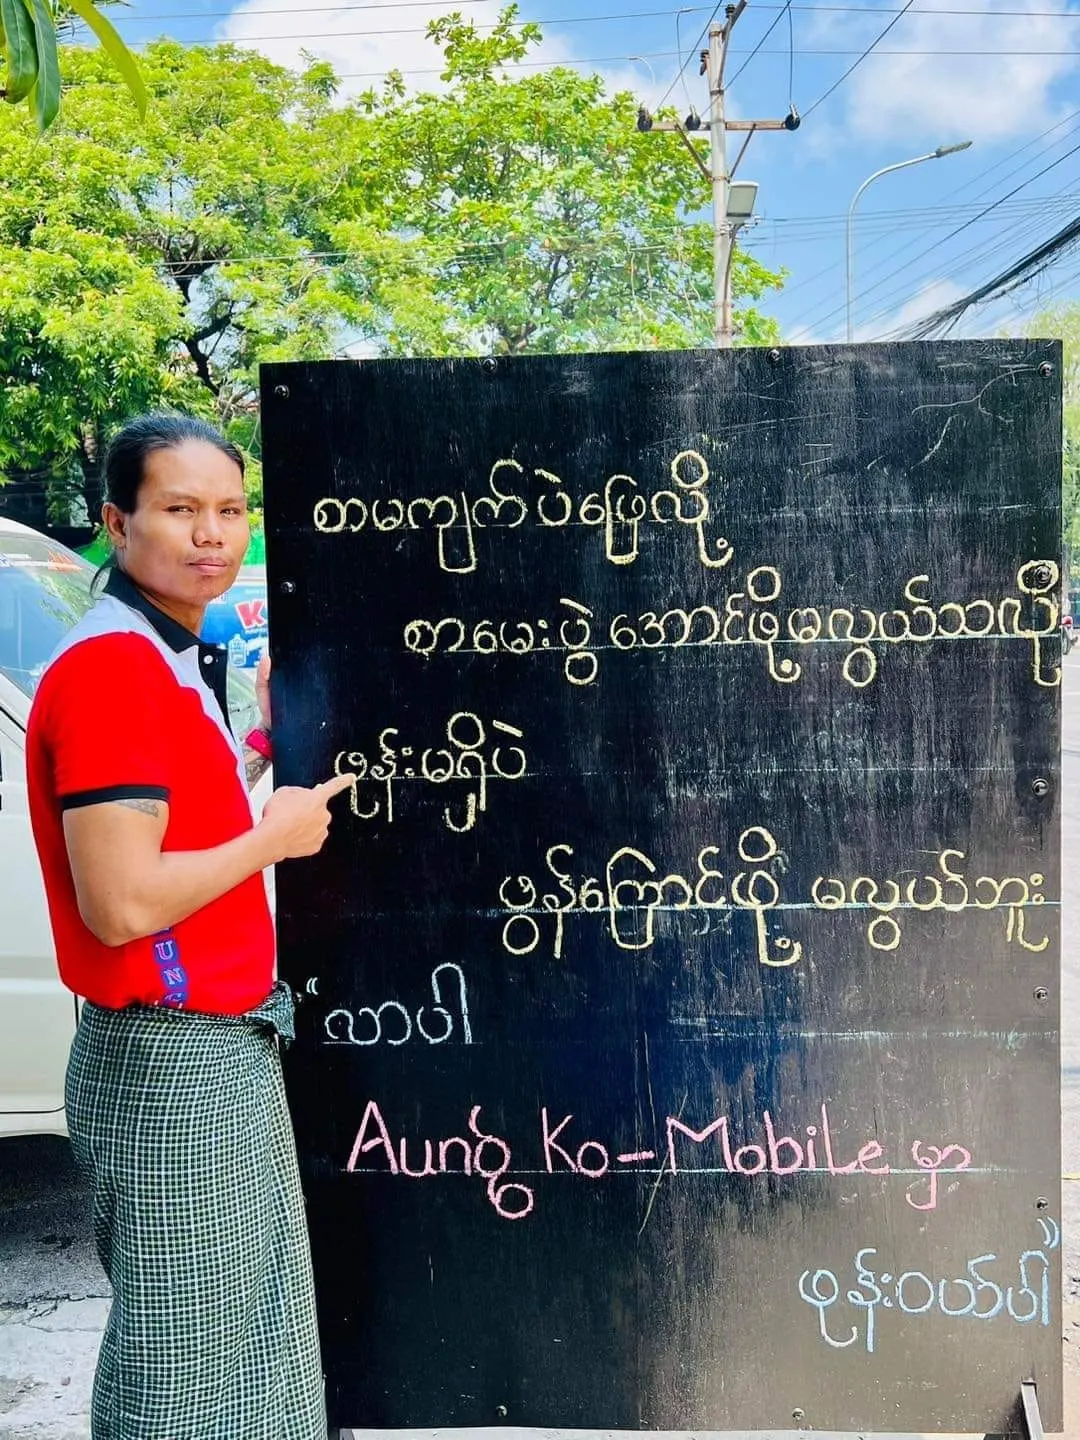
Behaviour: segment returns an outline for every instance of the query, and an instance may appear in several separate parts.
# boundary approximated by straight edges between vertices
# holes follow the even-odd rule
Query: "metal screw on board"
[[[792,1419],[797,1422],[801,1422],[805,1417],[805,1412],[803,1409],[796,1407],[792,1412]]]
[[[1049,1199],[1042,1197],[1038,1197],[1036,1201],[1036,1208],[1040,1210],[1044,1210],[1048,1209],[1050,1204]]]
[[[779,362],[781,358],[781,350],[778,348],[771,348],[768,352],[767,359],[774,364]]]
[[[508,1410],[505,1405],[500,1405],[496,1407],[496,1415],[501,1419],[507,1418]]]
[[[1054,372],[1054,366],[1049,362],[1042,362],[1038,367],[1038,375],[1043,378],[1048,378],[1052,376]]]
[[[291,595],[295,593],[296,589],[295,583],[290,580],[281,581],[280,589],[283,595]]]
[[[1050,787],[1049,782],[1041,776],[1032,781],[1031,788],[1034,795],[1038,798],[1043,798],[1049,793]]]
[[[495,373],[498,367],[498,363],[496,359],[492,357],[485,357],[481,363],[481,368],[485,373],[490,375]]]
[[[1038,1002],[1045,1002],[1049,997],[1049,991],[1046,987],[1038,986],[1033,990],[1033,998]]]
[[[275,385],[274,393],[277,398],[284,399],[288,399],[290,394],[289,387],[283,384]]]
[[[1036,567],[1033,577],[1036,585],[1041,587],[1050,585],[1052,580],[1052,573],[1049,567],[1045,563]]]

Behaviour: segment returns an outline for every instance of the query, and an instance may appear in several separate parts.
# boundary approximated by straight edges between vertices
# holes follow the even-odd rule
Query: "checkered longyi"
[[[116,1011],[85,1005],[67,1070],[67,1111],[74,1152],[92,1182],[95,1240],[115,1295],[94,1378],[92,1440],[327,1440],[324,1394],[304,1207],[278,1052],[278,1034],[291,1034],[291,1000],[280,986],[258,1010],[237,1018],[142,1007]]]

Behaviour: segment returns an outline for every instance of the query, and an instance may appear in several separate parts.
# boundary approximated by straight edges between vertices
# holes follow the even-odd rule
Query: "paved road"
[[[88,1440],[87,1416],[94,1355],[107,1308],[107,1286],[92,1250],[86,1219],[86,1202],[65,1141],[38,1139],[0,1142],[0,1437],[4,1440]],[[1078,650],[1065,664],[1063,707],[1063,1009],[1063,1170],[1080,1176],[1080,654]],[[1064,1261],[1067,1436],[1080,1440],[1080,1179],[1064,1181]],[[568,1433],[503,1430],[500,1440],[550,1440]],[[460,1431],[457,1440],[487,1440],[493,1432]],[[419,1440],[433,1440],[440,1432],[410,1432]],[[586,1432],[573,1432],[573,1440],[585,1440]],[[769,1440],[765,1432],[757,1432],[757,1440]]]

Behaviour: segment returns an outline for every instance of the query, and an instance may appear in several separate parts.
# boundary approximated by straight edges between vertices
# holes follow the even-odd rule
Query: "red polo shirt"
[[[273,983],[274,935],[262,875],[256,875],[161,934],[110,948],[96,939],[80,916],[63,833],[65,809],[140,797],[168,802],[169,812],[163,851],[207,850],[235,838],[253,826],[241,752],[229,729],[225,691],[226,657],[222,647],[208,646],[148,602],[120,572],[112,573],[103,597],[69,634],[43,674],[32,708],[27,734],[27,772],[32,825],[42,867],[61,979],[76,993],[108,1009],[136,1003],[227,1014],[241,1014],[265,998]]]

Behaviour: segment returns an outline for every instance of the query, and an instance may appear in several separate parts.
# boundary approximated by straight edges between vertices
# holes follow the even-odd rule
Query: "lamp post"
[[[854,258],[853,254],[854,216],[857,202],[871,183],[885,175],[901,169],[963,151],[971,147],[973,143],[970,139],[956,144],[937,147],[934,151],[883,167],[872,174],[860,185],[852,199],[848,212],[846,235],[846,266],[847,272],[846,295],[846,335],[849,344],[853,339]]]
[[[758,190],[757,181],[735,181],[728,179],[727,186],[727,241],[725,253],[725,265],[720,296],[719,327],[717,334],[717,344],[723,348],[729,348],[733,343],[733,323],[732,284],[736,237],[739,230],[751,222]]]

